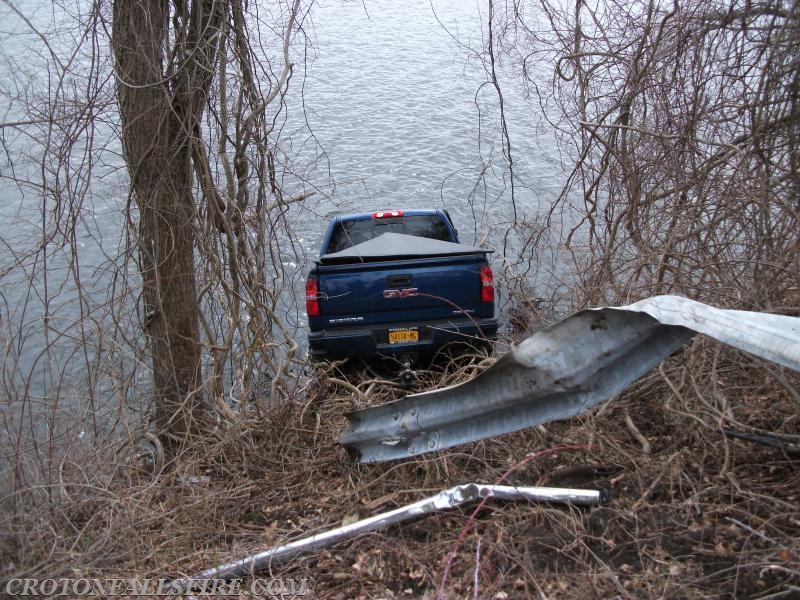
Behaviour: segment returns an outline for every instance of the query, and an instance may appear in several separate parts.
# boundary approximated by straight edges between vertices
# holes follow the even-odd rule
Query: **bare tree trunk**
[[[117,90],[123,129],[123,149],[131,180],[131,193],[139,212],[140,271],[143,277],[145,313],[144,324],[151,345],[156,405],[156,422],[161,438],[172,448],[187,441],[191,435],[200,432],[207,408],[201,384],[199,322],[194,256],[196,206],[193,195],[192,137],[198,130],[216,57],[216,38],[225,4],[222,0],[175,4],[173,8],[164,0],[114,0],[112,44],[116,62]]]

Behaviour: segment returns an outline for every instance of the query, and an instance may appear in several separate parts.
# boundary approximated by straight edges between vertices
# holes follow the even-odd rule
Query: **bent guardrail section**
[[[619,393],[699,333],[800,372],[800,318],[753,312],[721,309],[676,296],[658,296],[623,307],[609,307],[580,311],[547,329],[534,334],[515,346],[482,374],[467,382],[444,389],[408,396],[399,400],[347,414],[349,425],[340,436],[340,442],[359,462],[375,462],[404,458],[575,416]]]

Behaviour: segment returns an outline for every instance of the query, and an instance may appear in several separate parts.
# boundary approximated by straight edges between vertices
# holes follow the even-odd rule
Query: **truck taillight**
[[[397,210],[388,210],[386,211],[379,211],[372,213],[372,218],[377,219],[393,217],[403,217],[403,211]]]
[[[318,283],[316,277],[311,276],[307,279],[305,288],[306,308],[307,315],[310,317],[320,315],[320,306],[318,296]]]
[[[480,268],[481,302],[494,302],[495,297],[493,281],[493,273],[490,266],[487,265]]]

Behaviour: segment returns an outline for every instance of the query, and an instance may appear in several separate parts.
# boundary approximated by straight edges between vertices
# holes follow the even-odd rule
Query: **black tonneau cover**
[[[456,243],[398,233],[384,233],[377,237],[338,252],[324,255],[318,260],[318,264],[348,263],[407,258],[451,256],[493,252],[493,250]]]

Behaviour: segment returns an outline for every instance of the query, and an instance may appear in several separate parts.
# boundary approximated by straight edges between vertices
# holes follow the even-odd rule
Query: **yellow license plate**
[[[389,344],[395,344],[419,342],[419,331],[416,329],[398,329],[398,330],[389,330]]]

